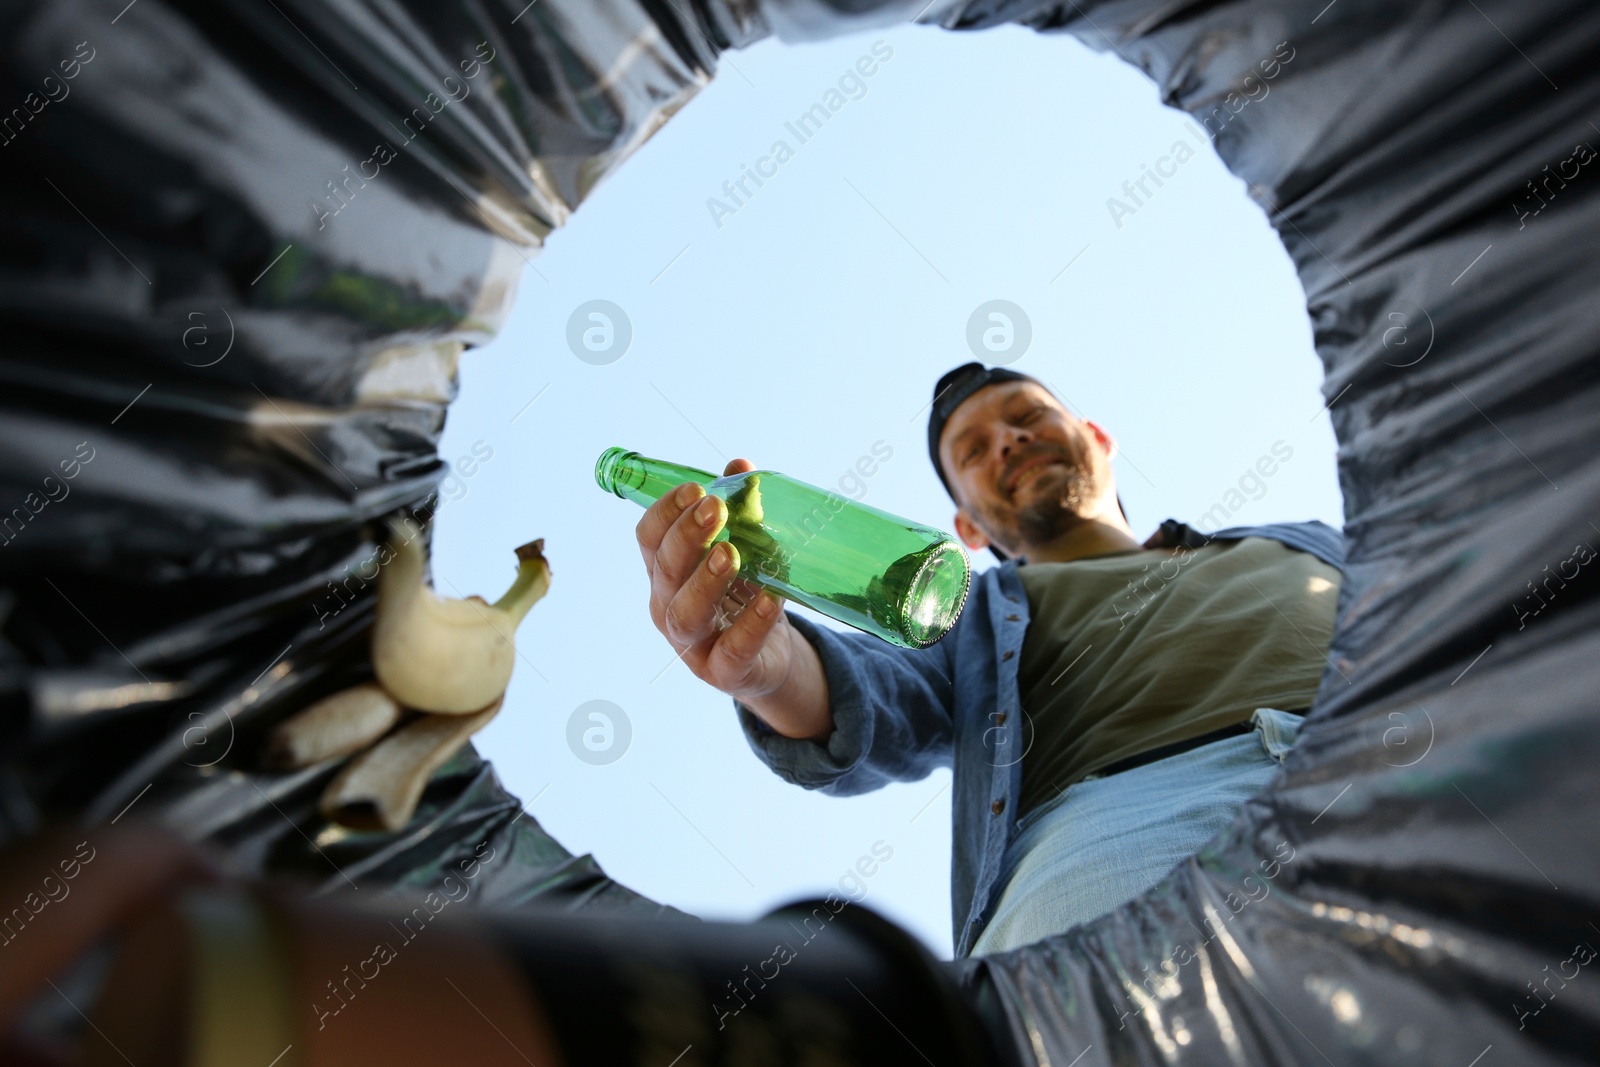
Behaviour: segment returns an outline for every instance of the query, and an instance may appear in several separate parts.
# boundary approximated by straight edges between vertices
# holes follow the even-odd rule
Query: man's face
[[[947,423],[940,440],[941,460],[959,506],[956,528],[971,548],[975,539],[995,542],[1010,555],[1026,554],[1028,546],[1049,543],[1077,524],[1097,518],[1116,493],[1109,461],[1114,443],[1096,424],[1073,416],[1047,390],[1030,381],[1012,381],[984,387],[960,404]]]

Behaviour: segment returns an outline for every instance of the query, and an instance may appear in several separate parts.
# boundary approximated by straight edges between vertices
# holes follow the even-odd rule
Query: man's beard
[[[1018,552],[1030,545],[1042,545],[1055,541],[1069,530],[1085,521],[1082,508],[1095,496],[1095,479],[1090,471],[1063,456],[1060,464],[1035,477],[1051,483],[1048,488],[1037,489],[1030,500],[1008,515],[988,514],[989,523],[1011,544],[1001,546]]]

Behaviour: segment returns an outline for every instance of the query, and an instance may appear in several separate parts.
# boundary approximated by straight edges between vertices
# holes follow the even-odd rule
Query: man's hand
[[[790,737],[825,737],[832,729],[825,676],[815,650],[788,623],[780,598],[736,576],[740,565],[737,549],[722,541],[708,553],[707,548],[728,519],[726,504],[692,481],[678,486],[648,508],[635,531],[651,583],[650,612],[652,620],[696,676],[752,708],[776,731]],[[730,625],[719,629],[720,608],[730,593],[746,604]],[[756,469],[748,459],[735,459],[727,465],[724,476]]]

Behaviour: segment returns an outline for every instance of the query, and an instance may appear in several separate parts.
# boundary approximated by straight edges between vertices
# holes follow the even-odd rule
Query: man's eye
[[[1043,412],[1043,407],[1034,407],[1024,414],[1022,421],[1026,422],[1030,421]]]

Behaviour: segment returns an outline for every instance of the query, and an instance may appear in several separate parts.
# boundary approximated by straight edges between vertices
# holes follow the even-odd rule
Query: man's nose
[[[1030,432],[1025,429],[1013,428],[1002,438],[1001,449],[1002,459],[1009,458],[1010,453],[1021,445],[1031,442],[1032,438]]]

